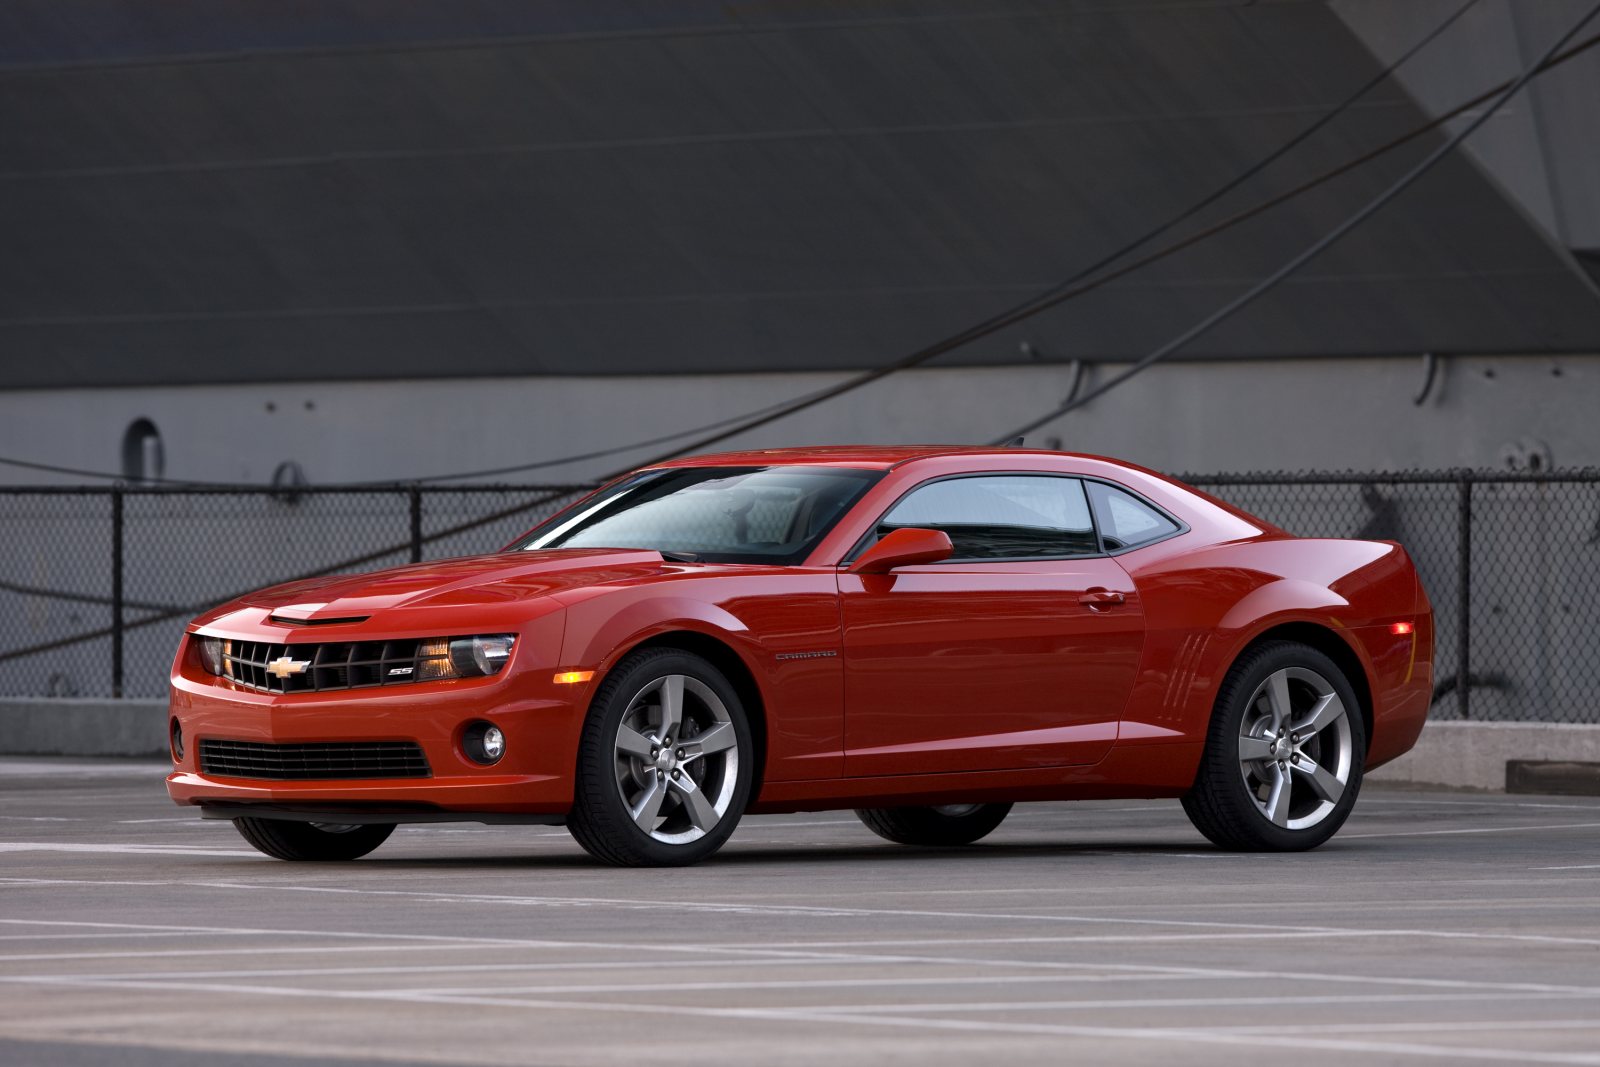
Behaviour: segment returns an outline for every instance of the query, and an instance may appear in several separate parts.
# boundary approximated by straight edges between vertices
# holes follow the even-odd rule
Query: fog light
[[[181,725],[177,719],[172,718],[170,728],[171,752],[175,763],[181,763],[184,757],[184,743]]]
[[[499,761],[505,753],[506,741],[502,730],[491,723],[480,721],[469,725],[462,736],[463,748],[468,757],[479,764],[490,765]]]

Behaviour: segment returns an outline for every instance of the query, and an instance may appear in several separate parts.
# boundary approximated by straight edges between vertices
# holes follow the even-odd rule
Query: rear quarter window
[[[1104,483],[1088,482],[1088,490],[1101,536],[1107,551],[1116,551],[1158,541],[1179,532],[1182,528],[1170,518],[1131,493]]]

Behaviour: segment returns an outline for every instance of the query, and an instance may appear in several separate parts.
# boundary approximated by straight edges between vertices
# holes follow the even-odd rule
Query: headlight
[[[206,670],[214,675],[223,675],[223,643],[220,638],[212,637],[200,637],[198,642],[201,661]]]
[[[486,676],[497,674],[509,660],[516,639],[514,635],[487,635],[471,637],[431,639],[418,644],[417,680],[429,680]]]
[[[509,660],[515,640],[515,635],[494,635],[453,639],[450,644],[450,654],[452,663],[461,676],[497,674]]]

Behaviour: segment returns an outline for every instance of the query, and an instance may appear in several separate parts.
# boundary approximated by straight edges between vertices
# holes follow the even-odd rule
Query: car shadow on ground
[[[1173,840],[1165,842],[996,843],[947,848],[905,846],[867,842],[856,845],[739,845],[735,842],[711,858],[684,870],[697,870],[851,863],[911,866],[1002,862],[1008,859],[1123,857],[1186,857],[1240,860],[1252,854],[1225,851],[1203,842]],[[522,869],[619,871],[584,854],[575,845],[558,853],[443,853],[436,855],[384,855],[382,850],[355,862],[360,866],[397,870]],[[1334,851],[1331,846],[1323,846],[1322,853]],[[295,865],[299,869],[321,865]]]

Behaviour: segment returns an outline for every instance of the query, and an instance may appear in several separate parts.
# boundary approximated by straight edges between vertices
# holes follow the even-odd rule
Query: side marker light
[[[1391,633],[1395,635],[1405,635],[1412,634],[1414,630],[1414,624],[1409,621],[1394,622],[1391,626]]]
[[[589,681],[594,677],[595,671],[590,670],[586,671],[573,671],[559,672],[555,674],[553,680],[555,684],[581,684]]]

